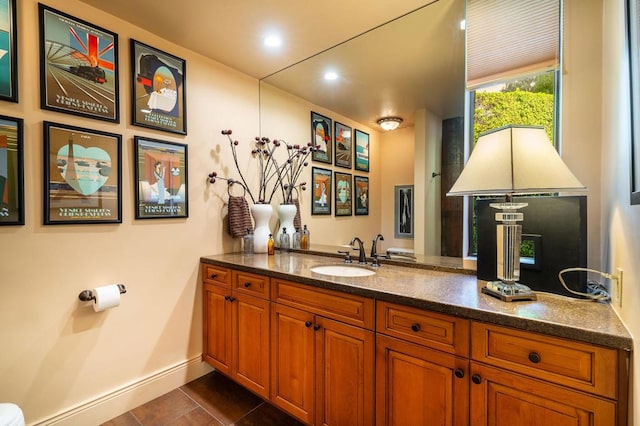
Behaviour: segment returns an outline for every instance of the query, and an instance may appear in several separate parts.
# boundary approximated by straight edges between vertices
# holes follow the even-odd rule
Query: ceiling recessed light
[[[338,78],[338,74],[336,72],[332,71],[329,71],[324,74],[324,79],[330,81],[335,80]]]
[[[269,47],[277,47],[281,46],[282,42],[282,39],[277,35],[270,35],[264,38],[264,44]]]

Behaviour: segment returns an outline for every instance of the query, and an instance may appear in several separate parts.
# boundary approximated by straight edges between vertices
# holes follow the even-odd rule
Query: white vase
[[[293,244],[293,234],[295,233],[294,220],[297,210],[296,206],[293,204],[280,204],[277,208],[277,213],[279,221],[279,228],[276,234],[275,238],[275,242],[276,246],[280,247],[280,238],[283,232],[283,229],[286,228],[286,232],[290,237],[290,244]],[[288,248],[292,248],[291,246]]]
[[[253,204],[251,207],[251,214],[254,220],[255,227],[254,230],[254,253],[267,253],[267,243],[271,232],[269,226],[270,217],[271,217],[273,209],[270,204]]]

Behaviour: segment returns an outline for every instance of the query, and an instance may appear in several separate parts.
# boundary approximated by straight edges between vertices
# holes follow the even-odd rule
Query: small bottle
[[[280,237],[280,242],[279,246],[282,251],[284,252],[288,252],[291,246],[290,243],[290,237],[286,230],[286,227],[283,227],[283,231]]]
[[[248,228],[247,228],[245,236],[243,238],[243,253],[246,254],[252,254],[254,249],[253,239],[253,235],[250,229]]]
[[[308,250],[310,247],[310,233],[307,227],[307,225],[304,225],[303,231],[301,236],[300,247],[300,248],[304,250]]]
[[[293,235],[292,242],[292,248],[295,249],[300,249],[301,247],[301,237],[302,235],[299,228],[296,228],[296,229]]]
[[[274,255],[274,247],[275,245],[272,234],[269,234],[269,238],[267,243],[267,247],[268,255]]]

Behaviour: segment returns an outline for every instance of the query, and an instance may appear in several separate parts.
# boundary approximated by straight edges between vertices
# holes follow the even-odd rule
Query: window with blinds
[[[473,89],[494,82],[534,73],[559,69],[560,58],[561,0],[538,0],[532,1],[510,0],[467,0],[466,35],[467,89]]]

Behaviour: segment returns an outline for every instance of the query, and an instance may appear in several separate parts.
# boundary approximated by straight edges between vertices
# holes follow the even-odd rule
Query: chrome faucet
[[[366,264],[366,255],[364,246],[362,241],[359,237],[355,237],[351,240],[350,244],[353,248],[354,242],[358,242],[359,255],[358,262],[360,264]]]
[[[371,255],[369,255],[373,258],[376,258],[377,256],[377,244],[378,240],[383,241],[384,241],[384,238],[382,234],[376,234],[378,235],[373,238],[373,241],[371,249]]]

